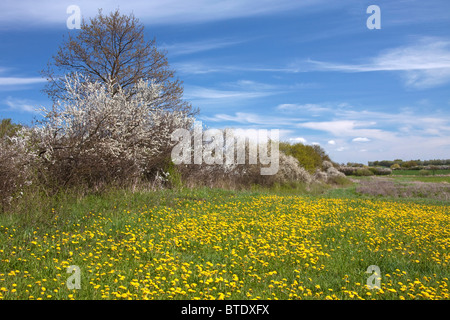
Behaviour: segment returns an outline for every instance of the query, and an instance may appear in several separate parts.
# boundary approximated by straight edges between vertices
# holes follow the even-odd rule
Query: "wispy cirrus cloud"
[[[251,126],[257,125],[264,126],[272,126],[280,128],[288,126],[293,126],[300,121],[304,121],[306,119],[298,118],[293,118],[279,117],[271,115],[263,115],[255,113],[237,112],[233,115],[225,114],[216,114],[212,116],[202,116],[201,118],[206,121],[217,122],[223,122],[243,124]]]
[[[14,98],[10,96],[7,97],[7,98],[3,100],[3,104],[4,104],[9,107],[8,110],[11,111],[15,111],[31,113],[37,113],[37,109],[35,104],[32,100],[26,99]]]
[[[163,43],[161,46],[161,49],[167,50],[170,55],[175,56],[185,55],[207,51],[228,47],[243,43],[248,40],[241,40],[219,39],[209,39],[207,40],[196,41],[190,42],[167,44]]]
[[[247,99],[263,97],[267,96],[273,93],[260,91],[252,90],[254,91],[236,90],[224,90],[211,88],[207,88],[198,86],[186,86],[185,91],[184,98],[188,100],[205,100],[203,99],[212,100],[235,99]]]
[[[371,141],[371,140],[365,137],[358,137],[353,139],[352,138],[352,142],[367,142]]]
[[[297,125],[299,128],[303,128],[315,130],[324,131],[329,133],[336,137],[358,137],[363,136],[370,137],[381,140],[388,140],[395,135],[393,132],[386,131],[382,129],[377,128],[373,128],[378,123],[371,121],[340,120],[332,120],[328,121],[312,121],[300,123]]]
[[[190,100],[207,100],[211,103],[214,99],[218,102],[222,102],[225,100],[244,100],[265,97],[281,93],[283,89],[275,85],[269,84],[248,80],[237,80],[239,81],[222,83],[214,87],[206,87],[189,85],[185,87],[185,91],[184,98]]]
[[[450,40],[431,37],[424,37],[409,45],[386,50],[382,52],[376,57],[368,58],[369,62],[361,64],[352,64],[336,63],[312,60],[307,60],[305,65],[309,65],[308,71],[325,71],[348,72],[373,72],[382,71],[401,72],[406,86],[415,88],[424,89],[444,84],[450,82]]]
[[[193,61],[187,62],[176,62],[171,65],[178,71],[176,72],[185,75],[198,75],[214,73],[221,73],[230,72],[234,70],[234,68],[229,66],[223,66],[216,64],[206,64],[202,62]]]
[[[36,77],[0,77],[0,86],[5,86],[24,85],[42,83],[46,82],[46,80],[42,78]]]
[[[309,103],[305,104],[281,104],[276,107],[276,110],[285,113],[294,113],[301,112],[316,113],[320,113],[327,112],[331,111],[331,108],[322,104],[314,104]]]
[[[185,61],[183,62],[176,62],[172,64],[179,73],[186,75],[194,75],[216,73],[233,73],[246,72],[285,73],[296,73],[300,71],[296,68],[291,66],[279,67],[275,66],[273,67],[269,66],[253,65],[228,65],[221,63],[206,63],[203,61]],[[318,85],[317,84],[307,83],[303,86],[313,87]]]
[[[322,61],[310,59],[294,62],[284,66],[246,66],[215,64],[196,61],[184,62],[174,64],[179,73],[186,74],[230,73],[241,72],[263,72],[286,73],[293,73],[317,71],[338,72],[356,73],[365,72],[393,72],[400,73],[405,86],[409,88],[421,89],[425,89],[446,84],[450,81],[450,40],[433,37],[421,37],[414,42],[404,46],[388,49],[381,52],[376,56],[367,58],[365,63],[339,63]],[[212,49],[215,45],[213,42],[210,46]],[[201,45],[198,50],[203,50]],[[220,47],[220,41],[216,45]],[[288,110],[287,106],[284,111]],[[207,44],[204,48],[208,48]]]
[[[65,9],[70,5],[75,4],[79,6],[83,17],[91,17],[97,14],[98,8],[102,8],[106,12],[119,8],[124,13],[133,13],[146,24],[172,24],[199,23],[247,17],[261,16],[305,8],[316,7],[326,0],[305,0],[301,1],[281,0],[277,1],[267,0],[231,0],[225,1],[193,0],[189,1],[179,0],[154,1],[142,0],[130,0],[102,1],[79,0],[75,2],[67,0],[60,1],[48,0],[39,1],[39,4],[31,0],[16,1],[12,0],[2,0],[0,4],[0,26],[16,24],[21,25],[26,24],[41,25],[60,24],[64,26],[68,17]]]
[[[22,87],[28,85],[32,85],[44,83],[48,80],[41,77],[25,77],[27,76],[21,77],[16,75],[10,76],[12,75],[8,75],[14,72],[11,68],[0,67],[0,74],[2,74],[0,77],[0,90],[5,91],[14,90]]]

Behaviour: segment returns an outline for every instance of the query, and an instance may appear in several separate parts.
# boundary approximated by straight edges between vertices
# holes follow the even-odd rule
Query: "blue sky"
[[[50,101],[41,91],[46,83],[39,73],[56,52],[65,35],[79,31],[66,29],[67,7],[74,4],[79,6],[83,17],[94,16],[99,7],[108,12],[118,7],[122,13],[134,13],[145,25],[146,39],[155,38],[159,47],[167,50],[170,64],[184,84],[185,98],[201,110],[198,119],[210,128],[279,129],[281,139],[321,145],[334,161],[342,163],[389,159],[427,159],[450,158],[450,2],[446,0],[418,1],[414,0],[382,1],[347,0],[343,1],[321,0],[290,1],[242,0],[214,1],[210,0],[126,1],[17,1],[3,0],[0,4],[0,118],[12,118],[15,122],[28,123],[40,115],[34,110],[41,106],[50,107]],[[368,30],[366,23],[371,14],[366,13],[368,5],[379,5],[381,12],[381,29]]]

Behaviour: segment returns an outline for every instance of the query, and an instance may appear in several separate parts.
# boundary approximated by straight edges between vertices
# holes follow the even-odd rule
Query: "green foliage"
[[[182,189],[183,187],[183,183],[182,176],[176,165],[171,161],[170,161],[166,168],[167,178],[170,185],[170,187],[177,189]]]
[[[16,124],[12,123],[11,119],[2,119],[0,123],[0,139],[6,137],[11,137],[15,135],[18,130],[20,130],[21,126],[21,125]]]
[[[428,170],[423,169],[419,171],[419,175],[424,176],[430,175],[430,171]]]
[[[350,167],[363,167],[365,166],[361,163],[359,163],[347,162],[347,165],[345,166]]]
[[[390,175],[392,172],[392,170],[388,168],[378,167],[366,167],[368,166],[361,167],[357,167],[341,166],[338,170],[348,176],[350,175],[359,176],[383,175]]]
[[[327,181],[330,184],[336,186],[343,187],[352,185],[352,183],[347,177],[337,176],[330,176]]]
[[[412,161],[408,161],[401,164],[403,165],[400,165],[404,168],[409,168],[413,167],[418,166],[418,162],[416,161],[410,160]]]
[[[429,168],[429,170],[431,170],[433,175],[434,175],[437,173],[435,172],[439,170],[439,166],[434,165],[430,165]]]
[[[392,172],[392,170],[388,168],[376,167],[369,167],[368,169],[375,175],[390,175]]]
[[[372,176],[375,174],[372,171],[367,168],[359,168],[361,169],[357,169],[355,173],[356,176]]]
[[[287,142],[281,142],[279,145],[280,150],[286,154],[292,156],[298,160],[301,166],[311,173],[313,173],[317,168],[321,168],[323,161],[330,161],[329,157],[325,153],[323,149],[318,146],[311,146],[300,143],[291,144]]]

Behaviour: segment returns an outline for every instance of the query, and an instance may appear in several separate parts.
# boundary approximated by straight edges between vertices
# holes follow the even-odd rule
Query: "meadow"
[[[41,214],[31,213],[20,216],[12,214],[0,216],[0,299],[283,299],[449,299],[450,221],[448,202],[380,198],[354,194],[354,186],[298,195],[291,191],[275,190],[229,191],[217,189],[190,189],[143,192],[113,191],[100,195],[55,200],[53,208],[35,208]],[[81,289],[68,289],[67,280],[72,275],[66,272],[71,265],[79,266]],[[380,267],[380,289],[369,289],[367,283],[372,274],[365,271],[372,265]]]
[[[393,170],[391,175],[398,176],[421,176],[421,171],[419,170]],[[437,175],[446,175],[448,179],[450,174],[450,170],[446,169],[439,169],[437,170],[425,170],[426,173],[427,171],[427,176],[431,177]]]

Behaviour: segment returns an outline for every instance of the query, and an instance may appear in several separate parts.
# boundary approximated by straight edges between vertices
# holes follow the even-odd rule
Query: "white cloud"
[[[426,70],[410,71],[406,72],[403,76],[406,86],[421,89],[431,88],[445,84],[450,81],[450,68],[445,68],[441,69],[434,69]]]
[[[356,122],[351,120],[339,120],[335,121],[329,121],[307,122],[298,124],[299,127],[330,132],[338,136],[346,134],[350,134],[354,129],[356,125]]]
[[[252,141],[267,141],[267,138],[275,138],[274,134],[278,134],[278,141],[282,141],[286,140],[288,136],[292,133],[291,130],[278,129],[274,128],[266,128],[254,127],[238,128],[225,126],[223,127],[209,127],[205,130],[212,129],[216,129],[221,131],[226,135],[226,130],[230,130],[230,135],[237,137],[245,137]],[[261,130],[267,130],[265,131],[259,131]]]
[[[374,139],[379,139],[383,140],[388,141],[393,138],[396,134],[395,132],[388,131],[377,128],[367,128],[376,125],[376,122],[370,121],[341,120],[340,120],[334,120],[330,121],[325,121],[309,122],[299,123],[296,127],[310,129],[327,132],[332,134],[333,136],[342,138],[344,137],[365,136]]]
[[[238,81],[219,84],[219,88],[209,88],[198,86],[188,85],[184,87],[184,98],[193,101],[211,104],[235,102],[240,102],[245,100],[265,97],[281,93],[282,92],[281,88],[275,85],[246,80],[240,80]]]
[[[266,91],[264,92],[270,91],[272,92],[281,88],[277,86],[270,84],[258,82],[250,80],[237,80],[239,81],[224,83],[223,85],[230,88],[243,90],[262,91]]]
[[[321,0],[308,0],[300,1],[282,0],[278,1],[266,0],[231,0],[225,1],[193,0],[189,1],[179,0],[153,1],[144,0],[106,1],[77,0],[75,4],[79,6],[83,17],[91,17],[96,15],[98,8],[103,8],[105,13],[119,8],[122,13],[133,13],[142,21],[149,24],[172,24],[197,23],[247,17],[260,16],[309,7],[316,7],[325,1]],[[68,6],[74,4],[73,1],[66,1],[42,0],[37,3],[31,0],[16,1],[12,0],[3,0],[0,4],[0,25],[10,27],[14,24],[22,26],[27,25],[42,25],[55,24],[66,25],[66,19],[70,16],[65,12]]]
[[[197,74],[222,73],[249,72],[269,72],[290,73],[297,72],[288,66],[287,68],[281,67],[274,67],[255,65],[227,65],[223,63],[217,62],[217,63],[193,60],[193,61],[176,62],[172,64],[177,72],[188,75]],[[301,90],[315,88],[319,87],[317,83],[297,83],[289,86],[290,89],[297,90]]]
[[[330,110],[330,108],[322,105],[320,104],[281,104],[276,107],[277,111],[288,112],[313,112],[315,113],[326,112]]]
[[[241,123],[254,124],[261,124],[266,123],[266,119],[265,118],[255,114],[237,112],[234,116],[225,114],[217,114],[212,117],[204,116],[200,118],[203,120],[214,122],[221,122],[225,121]]]
[[[289,140],[293,142],[298,143],[306,144],[307,142],[307,140],[305,138],[301,137],[298,137],[294,138],[290,138]]]
[[[42,78],[34,77],[25,78],[15,77],[0,77],[0,86],[4,86],[21,85],[33,84],[46,82],[46,80]]]
[[[363,137],[358,137],[351,140],[354,142],[367,142],[371,141],[370,139]]]
[[[225,66],[206,64],[202,62],[190,61],[192,62],[173,63],[172,65],[177,72],[182,74],[191,75],[195,75],[213,73],[222,73],[229,72],[233,71],[233,68]]]
[[[237,123],[245,127],[258,128],[282,128],[290,131],[284,141],[301,142],[315,141],[322,144],[333,160],[340,162],[366,162],[370,160],[399,158],[410,159],[446,158],[450,151],[450,117],[448,111],[444,110],[424,116],[410,107],[404,108],[397,112],[385,112],[349,109],[348,104],[334,103],[339,108],[330,108],[330,112],[315,121],[312,115],[306,119],[294,117],[288,113],[281,113],[277,115],[239,112],[231,115],[227,114],[217,114],[203,119],[219,124],[224,123]],[[325,103],[319,103],[318,106],[329,106]],[[287,107],[292,106],[286,103]],[[308,129],[313,131],[304,131]]]
[[[2,102],[7,105],[11,111],[15,111],[26,112],[34,113],[37,112],[37,107],[32,104],[35,104],[31,101],[26,99],[19,99],[11,97],[8,97]]]
[[[231,46],[245,42],[244,40],[238,40],[216,39],[209,39],[205,40],[192,42],[170,44],[162,44],[161,49],[167,50],[169,54],[175,56],[179,55],[183,55],[206,51],[223,48]]]
[[[238,112],[234,115],[222,114],[216,114],[213,116],[201,116],[200,118],[205,121],[218,122],[234,122],[242,124],[250,125],[254,125],[271,126],[277,128],[285,128],[288,126],[293,126],[302,119],[290,118],[276,117],[269,115],[263,115],[252,113],[248,113]]]
[[[446,39],[442,39],[431,37],[424,37],[419,39],[414,43],[409,45],[386,50],[382,52],[377,56],[369,59],[369,62],[365,64],[344,64],[307,60],[312,70],[327,71],[350,72],[368,72],[385,71],[402,72],[406,86],[421,89],[428,88],[444,84],[450,81],[450,41]]]
[[[185,86],[185,91],[184,98],[189,100],[206,99],[221,99],[219,100],[228,99],[247,99],[254,98],[263,97],[273,94],[269,92],[255,91],[239,91],[223,90],[207,88],[195,86]]]

